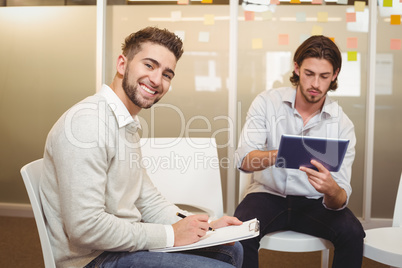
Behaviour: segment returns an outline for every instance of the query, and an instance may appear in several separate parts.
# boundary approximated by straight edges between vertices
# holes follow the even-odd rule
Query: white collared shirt
[[[121,100],[109,86],[103,84],[101,88],[97,94],[102,96],[106,99],[107,103],[111,109],[113,111],[118,123],[118,127],[121,128],[126,126],[134,122],[134,126],[138,129],[142,129],[137,115],[133,118],[124,104]],[[172,247],[174,244],[174,231],[172,225],[164,225],[166,231],[167,239],[166,243],[166,247]]]
[[[354,131],[354,125],[337,103],[326,96],[322,111],[311,118],[305,126],[302,118],[295,108],[296,89],[285,86],[284,88],[273,89],[262,92],[254,100],[249,109],[246,122],[243,128],[236,154],[237,167],[240,169],[244,157],[253,150],[268,151],[278,149],[280,140],[282,134],[312,136],[329,138],[346,139],[350,140],[349,146],[342,165],[339,172],[331,172],[332,176],[339,186],[345,190],[347,194],[347,204],[352,191],[350,183],[351,177],[351,170],[355,155],[355,149],[356,139]],[[316,191],[314,187],[310,184],[305,173],[299,170],[278,168],[272,166],[264,170],[253,173],[251,185],[247,188],[247,193],[256,192],[266,192],[284,197],[288,195],[306,196],[308,198],[318,199],[324,195]]]

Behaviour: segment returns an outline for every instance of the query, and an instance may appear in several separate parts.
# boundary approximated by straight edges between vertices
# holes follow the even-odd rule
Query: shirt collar
[[[329,115],[330,117],[334,117],[338,116],[339,111],[338,107],[337,102],[332,100],[327,94],[325,98],[324,104],[320,114],[324,113]],[[283,101],[286,102],[291,105],[291,106],[294,110],[295,108],[296,89],[292,88],[288,88],[288,89],[283,96]]]
[[[115,116],[119,126],[119,128],[121,128],[133,123],[137,128],[141,128],[140,122],[139,121],[138,116],[133,117],[131,115],[126,107],[121,100],[112,89],[108,86],[104,84],[103,83],[102,87],[97,94],[105,98],[108,105],[113,112]]]

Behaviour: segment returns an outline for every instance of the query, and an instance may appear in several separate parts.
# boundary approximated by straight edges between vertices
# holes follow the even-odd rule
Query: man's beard
[[[130,100],[137,106],[141,108],[147,109],[153,107],[151,106],[156,103],[161,99],[159,98],[158,98],[153,101],[148,101],[145,99],[141,98],[139,93],[138,90],[139,85],[136,86],[129,83],[128,79],[129,75],[129,68],[127,68],[124,75],[123,79],[122,84],[123,89]]]
[[[321,100],[327,95],[325,94],[324,94],[318,97],[316,96],[307,95],[307,94],[303,87],[299,83],[299,88],[300,92],[304,98],[307,102],[312,104],[317,103]],[[322,91],[318,91],[321,92],[322,94]],[[328,93],[328,90],[327,91]]]

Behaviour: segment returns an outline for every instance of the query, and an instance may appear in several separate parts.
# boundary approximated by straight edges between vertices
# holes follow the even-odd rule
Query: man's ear
[[[125,72],[125,70],[127,66],[126,63],[127,65],[127,59],[124,55],[120,54],[122,55],[119,55],[117,59],[117,63],[116,68],[118,73],[123,76]]]
[[[334,75],[332,79],[333,82],[337,77],[339,73],[339,67],[334,73]]]
[[[298,62],[294,62],[294,71],[296,75],[300,76],[300,69],[297,63]]]

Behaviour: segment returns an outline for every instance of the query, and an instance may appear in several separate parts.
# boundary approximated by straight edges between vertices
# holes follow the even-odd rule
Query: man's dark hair
[[[331,63],[333,68],[334,74],[338,68],[340,73],[342,62],[341,54],[336,44],[332,40],[327,37],[320,35],[315,35],[317,36],[312,36],[306,40],[299,46],[294,55],[293,61],[297,63],[300,68],[304,59],[308,58],[312,58],[323,59],[327,60]],[[293,86],[297,86],[299,83],[299,77],[293,70],[293,75],[289,78]],[[335,91],[338,87],[337,80],[338,76],[334,81],[332,81],[330,85],[329,90]]]
[[[128,61],[131,61],[134,57],[141,49],[141,44],[148,42],[155,44],[161,45],[165,47],[171,51],[175,55],[177,62],[183,54],[183,44],[180,38],[173,33],[165,29],[161,29],[154,27],[147,27],[143,29],[129,35],[125,40],[125,41],[122,45],[123,56],[127,57]]]

